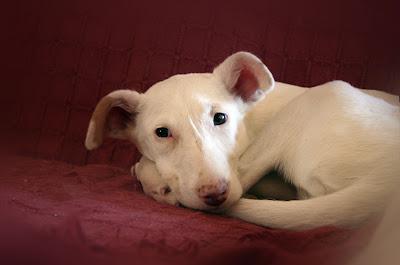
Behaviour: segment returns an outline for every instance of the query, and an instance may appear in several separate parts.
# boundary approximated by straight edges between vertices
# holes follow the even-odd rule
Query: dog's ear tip
[[[257,101],[262,98],[262,96],[274,87],[274,79],[271,73],[265,64],[255,55],[249,52],[243,51],[239,51],[226,58],[223,62],[216,67],[212,73],[222,80],[228,90],[241,97],[246,102]]]
[[[263,63],[259,57],[252,53],[247,51],[238,51],[227,58],[229,58],[230,57],[236,59],[248,60],[252,60],[252,63],[259,63],[263,64]]]
[[[90,151],[98,148],[101,145],[95,139],[96,128],[95,123],[92,119],[89,124],[89,126],[86,137],[84,145],[85,145],[86,149]]]
[[[100,145],[96,142],[90,137],[87,137],[84,144],[87,150],[91,151],[98,148]]]

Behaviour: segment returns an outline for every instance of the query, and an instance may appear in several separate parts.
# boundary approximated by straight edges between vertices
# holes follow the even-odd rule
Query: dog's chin
[[[202,209],[203,211],[215,214],[222,214],[226,212],[229,208],[237,202],[238,201],[227,201],[222,204],[223,205],[215,206],[207,206],[203,209]]]

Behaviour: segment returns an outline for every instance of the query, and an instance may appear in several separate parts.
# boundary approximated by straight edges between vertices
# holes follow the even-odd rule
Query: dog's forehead
[[[160,126],[169,126],[173,124],[183,126],[183,124],[199,123],[204,115],[210,113],[214,107],[223,105],[231,96],[224,86],[222,82],[212,74],[185,74],[183,75],[176,75],[155,84],[145,94],[145,99],[142,108],[143,117],[152,117],[150,122],[147,118],[145,123],[150,124],[149,127]]]
[[[165,80],[161,81],[150,87],[146,94],[148,100],[154,102],[154,104],[159,101],[166,103],[176,104],[180,102],[189,101],[193,101],[198,96],[204,99],[208,98],[213,100],[217,100],[227,96],[226,90],[224,89],[221,81],[212,74],[208,73],[193,73],[191,74],[185,74],[175,75]]]

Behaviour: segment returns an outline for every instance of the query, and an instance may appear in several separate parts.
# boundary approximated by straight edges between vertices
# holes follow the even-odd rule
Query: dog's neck
[[[245,115],[243,121],[238,130],[238,144],[235,152],[242,154],[243,152],[248,146],[257,136],[263,128],[274,116],[278,112],[291,101],[298,96],[306,91],[308,88],[296,86],[278,82],[276,82],[274,89],[270,92],[260,101],[251,106]]]

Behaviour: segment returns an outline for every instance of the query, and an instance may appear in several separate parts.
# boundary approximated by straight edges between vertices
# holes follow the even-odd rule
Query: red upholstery
[[[17,157],[15,161],[8,159],[6,166],[1,168],[0,203],[0,260],[7,258],[13,262],[1,264],[28,264],[34,261],[38,264],[86,264],[84,259],[95,261],[99,254],[104,264],[124,264],[144,264],[144,259],[153,264],[201,264],[205,259],[207,264],[270,264],[274,265],[289,264],[339,264],[360,249],[366,243],[361,239],[370,234],[363,231],[348,231],[331,228],[321,228],[304,232],[293,232],[266,228],[224,217],[158,203],[144,196],[138,183],[122,169],[105,165],[75,166],[60,162]],[[8,255],[3,254],[6,249]]]
[[[83,166],[87,164],[105,164],[106,166],[73,167],[59,162],[46,162],[23,158],[13,164],[7,164],[7,169],[16,168],[15,172],[5,174],[1,181],[1,196],[9,207],[22,211],[24,203],[30,206],[22,212],[28,222],[41,229],[45,226],[60,227],[68,213],[99,206],[99,211],[93,215],[106,215],[104,223],[90,221],[91,217],[81,217],[90,242],[103,243],[103,247],[131,249],[139,243],[153,245],[164,237],[173,237],[172,249],[178,248],[181,239],[204,240],[201,244],[207,245],[224,237],[211,246],[222,247],[226,245],[241,246],[244,234],[254,235],[247,247],[259,246],[263,251],[255,253],[260,262],[268,260],[274,265],[295,258],[299,264],[308,260],[304,253],[334,253],[337,247],[345,248],[346,238],[342,238],[342,232],[324,229],[306,233],[290,233],[272,230],[214,216],[161,206],[144,197],[140,191],[131,190],[127,175],[118,170],[111,182],[112,188],[99,184],[104,172],[114,172],[109,165],[126,168],[139,158],[139,154],[130,143],[108,140],[100,150],[88,153],[84,148],[83,142],[90,115],[100,97],[115,89],[128,88],[144,91],[152,84],[173,74],[209,71],[225,57],[238,50],[251,51],[263,59],[278,81],[310,86],[335,79],[342,79],[362,88],[379,89],[400,95],[400,71],[398,1],[335,1],[330,5],[322,5],[317,1],[287,1],[283,0],[245,1],[184,1],[88,0],[21,0],[3,2],[0,11],[0,58],[1,88],[0,103],[0,142],[4,150],[28,157],[56,160]],[[104,241],[100,231],[109,224],[118,231],[135,216],[140,216],[146,225],[136,223],[122,231],[124,243],[115,240],[112,228],[103,230],[111,241]],[[44,184],[38,191],[20,183],[26,179]],[[49,215],[55,209],[66,210],[64,216],[55,222]],[[75,174],[75,170],[92,172],[90,181]],[[180,231],[172,232],[178,225],[178,219],[188,223]],[[192,247],[190,243],[184,243],[180,251],[189,252]],[[42,216],[29,207],[39,207],[44,211]],[[22,204],[12,203],[12,196]],[[200,248],[199,253],[206,252],[208,248]],[[141,229],[148,229],[146,238]],[[298,247],[299,241],[307,243]],[[286,253],[298,253],[294,257]]]
[[[94,163],[109,163],[126,166],[137,158],[137,153],[129,143],[108,143],[101,150],[88,154],[82,144],[91,111],[100,97],[115,89],[128,88],[144,91],[152,84],[175,73],[198,72],[208,71],[225,57],[237,50],[248,50],[260,56],[271,70],[277,80],[300,85],[314,85],[334,79],[343,79],[358,87],[378,89],[400,94],[400,83],[398,71],[400,67],[398,43],[399,31],[396,6],[381,6],[381,2],[367,4],[363,1],[349,1],[338,7],[320,6],[316,3],[302,6],[283,1],[268,1],[222,4],[209,3],[197,4],[181,2],[163,3],[151,3],[135,1],[96,1],[92,0],[54,1],[11,1],[9,9],[3,9],[7,25],[2,58],[4,65],[2,84],[5,91],[1,106],[3,125],[12,129],[12,136],[18,139],[20,153],[49,158],[53,158],[79,164]]]

